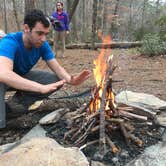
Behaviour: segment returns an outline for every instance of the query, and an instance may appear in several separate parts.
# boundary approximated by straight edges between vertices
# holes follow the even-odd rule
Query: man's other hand
[[[66,80],[60,80],[62,81],[58,81],[58,82],[45,85],[42,85],[41,89],[41,93],[44,94],[50,93],[60,88],[64,85],[65,82],[66,84]]]

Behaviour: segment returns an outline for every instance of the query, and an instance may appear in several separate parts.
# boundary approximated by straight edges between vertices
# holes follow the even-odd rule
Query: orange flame
[[[104,86],[104,78],[106,74],[107,66],[107,62],[109,55],[110,57],[110,51],[109,53],[107,49],[104,49],[104,44],[108,45],[109,44],[111,43],[111,37],[109,36],[102,36],[102,34],[100,30],[98,33],[99,38],[100,36],[102,40],[102,48],[97,59],[95,60],[94,61],[95,68],[93,70],[94,76],[96,81],[97,87],[100,87],[100,89],[98,93],[99,93],[99,95],[96,100],[92,102],[90,106],[90,110],[92,111],[97,110],[101,107],[100,106],[101,101],[100,101],[102,94]],[[108,100],[113,97],[112,91],[110,94],[107,94]],[[107,106],[105,107],[108,107],[108,103]]]
[[[100,38],[101,36],[102,40],[102,44],[103,43],[101,51],[97,59],[95,61],[94,59],[95,69],[94,67],[93,71],[97,85],[98,86],[100,86],[101,82],[102,84],[103,77],[105,74],[107,67],[107,65],[106,60],[107,60],[109,55],[107,54],[107,50],[104,49],[104,44],[110,44],[111,40],[110,36],[107,36],[103,37],[102,38],[101,33],[99,30],[98,34]]]

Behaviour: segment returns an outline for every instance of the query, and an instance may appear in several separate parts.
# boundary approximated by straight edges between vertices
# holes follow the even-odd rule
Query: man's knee
[[[28,73],[29,74],[24,75],[24,78],[26,78],[33,81],[43,84],[47,84],[56,82],[60,80],[56,74],[55,76],[55,73],[47,71],[39,70],[35,69],[37,70],[33,70]]]

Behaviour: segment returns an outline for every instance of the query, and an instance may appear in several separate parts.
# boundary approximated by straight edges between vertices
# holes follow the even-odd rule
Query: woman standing
[[[61,49],[61,56],[64,57],[65,45],[65,39],[67,34],[69,34],[69,18],[67,12],[66,13],[63,9],[63,3],[61,2],[57,2],[56,4],[56,8],[54,12],[53,11],[52,15],[56,21],[59,21],[59,24],[55,24],[54,27],[55,32],[54,35],[54,45],[56,56],[57,54],[58,46],[58,42],[62,43],[60,44],[62,45],[59,45]]]

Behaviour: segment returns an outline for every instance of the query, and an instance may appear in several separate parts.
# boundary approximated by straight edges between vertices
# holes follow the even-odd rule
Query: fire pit
[[[96,87],[92,91],[90,102],[78,109],[74,112],[72,117],[67,125],[65,121],[58,122],[60,126],[56,125],[56,132],[54,128],[49,130],[47,134],[51,137],[55,137],[58,142],[58,135],[61,135],[60,142],[67,146],[77,146],[87,154],[94,158],[98,160],[104,160],[119,154],[124,150],[131,154],[129,158],[124,160],[128,160],[132,156],[138,155],[144,148],[150,145],[155,143],[161,139],[156,122],[154,114],[149,112],[144,112],[143,110],[125,105],[126,104],[118,104],[116,103],[112,86],[113,80],[113,73],[116,68],[113,64],[113,56],[108,53],[106,49],[102,48],[97,60],[94,61],[95,67],[94,72],[94,76],[96,80]],[[109,37],[108,37],[103,38],[103,43],[111,42]],[[153,133],[151,135],[148,133]]]

